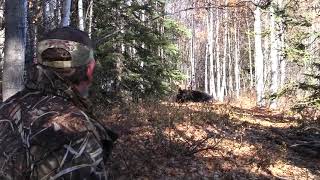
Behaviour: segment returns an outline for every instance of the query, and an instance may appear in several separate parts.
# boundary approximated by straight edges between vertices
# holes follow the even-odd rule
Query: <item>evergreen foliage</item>
[[[307,74],[305,75],[311,79],[307,82],[300,83],[299,88],[306,91],[310,92],[310,94],[306,99],[306,100],[297,104],[295,108],[299,110],[301,110],[306,107],[313,107],[320,108],[320,67],[320,63],[313,63],[314,66],[316,70],[315,70],[313,74]]]
[[[170,92],[176,81],[182,78],[181,72],[177,71],[180,54],[177,46],[174,42],[177,38],[185,34],[184,30],[177,23],[170,19],[164,17],[164,3],[160,0],[152,0],[145,2],[138,1],[110,0],[100,0],[95,3],[94,13],[95,12],[94,36],[100,39],[96,39],[97,45],[96,59],[98,60],[98,66],[96,76],[95,91],[100,92],[99,96],[107,97],[112,99],[116,98],[123,99],[123,98],[135,100],[153,97],[160,98]],[[111,34],[109,37],[105,37]]]

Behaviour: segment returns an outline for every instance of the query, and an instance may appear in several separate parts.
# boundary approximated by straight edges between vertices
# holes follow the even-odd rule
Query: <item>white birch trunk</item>
[[[249,64],[250,78],[250,88],[252,89],[254,85],[253,86],[254,82],[253,72],[252,59],[252,54],[251,49],[252,51],[251,42],[250,29],[249,24],[246,18],[246,25],[248,30],[247,31],[248,47]]]
[[[196,89],[196,85],[195,76],[196,78],[195,69],[195,51],[194,53],[195,47],[195,34],[194,19],[194,15],[192,15],[192,32],[191,43],[190,41],[191,45],[190,56],[191,70],[190,85],[191,89]]]
[[[205,78],[204,84],[205,88],[203,89],[206,91],[204,92],[209,94],[208,83],[208,57],[209,53],[210,41],[212,34],[210,34],[211,32],[211,28],[212,28],[210,24],[210,13],[208,10],[208,13],[206,17],[207,34],[207,41],[205,55],[205,71],[204,80]]]
[[[227,38],[228,40],[228,70],[229,74],[228,76],[229,80],[228,91],[229,95],[232,95],[234,90],[233,83],[233,71],[231,70],[232,68],[232,56],[231,58],[232,50],[232,46],[231,48],[232,44],[231,41],[232,35],[231,28],[228,32]]]
[[[285,44],[284,33],[281,37],[280,42],[281,40],[280,45],[280,59],[279,57],[280,63],[280,88],[281,88],[285,85],[286,81],[286,59],[284,57],[284,51],[283,53],[285,46]]]
[[[214,39],[213,35],[214,31],[213,32],[214,24],[214,18],[213,9],[209,9],[209,20],[208,27],[209,31],[208,32],[208,41],[209,47],[208,45],[209,61],[210,66],[209,79],[209,94],[215,99],[217,98],[216,91],[214,72],[214,62],[213,43]],[[217,29],[216,30],[216,34],[219,31],[218,24],[216,24]],[[218,36],[218,34],[215,35]],[[218,17],[217,18],[218,20]]]
[[[284,20],[282,17],[278,17],[279,36],[279,40],[280,42],[278,43],[279,47],[278,46],[279,52],[280,70],[280,88],[281,88],[285,85],[286,75],[286,60],[284,56],[285,42],[285,33]],[[284,5],[283,0],[277,0],[279,8],[279,9],[283,9],[284,7]]]
[[[0,66],[3,70],[3,66],[4,50],[5,34],[5,29],[1,29],[0,32],[0,58],[1,59],[0,64]],[[0,7],[0,17],[1,23],[4,23],[5,16],[4,13],[4,8],[5,6],[3,2]]]
[[[272,94],[276,94],[278,91],[278,83],[279,85],[278,78],[279,67],[278,50],[278,46],[279,38],[278,36],[276,37],[277,32],[276,27],[276,17],[275,12],[273,6],[271,6],[270,9],[270,38],[271,48],[270,52],[271,68],[271,85],[270,90]],[[276,99],[272,99],[270,104],[270,108],[275,109],[277,106],[277,101]]]
[[[78,0],[78,17],[79,25],[79,29],[83,31],[85,30],[84,14],[83,6],[83,2],[82,0]]]
[[[73,1],[69,0],[65,0],[64,3],[63,14],[62,21],[62,25],[63,27],[71,25],[70,24],[71,8],[71,2]]]
[[[56,3],[54,12],[55,22],[56,23],[55,26],[58,27],[61,21],[61,9],[64,7],[60,4],[64,4],[60,1],[62,0],[55,0]]]
[[[238,37],[236,42],[237,46],[237,50],[238,56],[237,55],[238,59],[238,70],[239,72],[238,79],[239,77],[238,82],[239,80],[238,84],[239,88],[238,86],[239,90],[239,97],[241,93],[241,68],[240,63],[241,65],[240,60],[240,29],[238,26]],[[243,79],[244,84],[243,82],[243,89],[246,89],[245,82]]]
[[[25,56],[26,34],[26,29],[27,1],[15,0],[5,1],[5,36],[4,58],[3,77],[2,91],[3,101],[4,101],[24,88],[24,72]]]
[[[204,80],[204,84],[205,88],[204,89],[205,93],[209,93],[208,88],[208,44],[206,45],[205,60],[205,69]]]
[[[217,98],[219,98],[221,93],[221,79],[220,62],[220,52],[219,35],[220,24],[219,17],[219,10],[217,10],[217,12],[216,19],[217,17],[216,24],[215,40],[216,50],[216,67],[217,81],[216,90]]]
[[[264,104],[263,100],[264,96],[264,82],[263,78],[264,74],[264,62],[262,49],[261,34],[261,11],[259,7],[256,7],[255,11],[254,12],[254,16],[255,20],[254,23],[255,43],[255,71],[256,85],[257,101],[257,105],[259,106],[263,106]]]
[[[89,7],[90,5],[89,10],[89,19],[88,30],[88,34],[91,39],[92,33],[93,19],[93,11],[94,1],[92,0],[90,0],[90,4]]]
[[[240,76],[239,63],[238,46],[239,38],[238,40],[237,22],[235,22],[234,27],[235,33],[234,38],[235,44],[234,44],[235,46],[234,51],[235,67],[234,66],[235,79],[236,93],[236,97],[239,98],[240,94]]]
[[[222,81],[221,88],[219,96],[219,99],[222,103],[224,100],[224,98],[226,90],[226,76],[227,76],[226,72],[226,68],[227,52],[227,48],[228,44],[227,40],[228,32],[228,9],[225,9],[224,12],[224,21],[226,21],[225,23],[223,37],[224,37],[223,42],[224,47],[222,63]],[[228,0],[226,0],[226,5],[228,2]]]

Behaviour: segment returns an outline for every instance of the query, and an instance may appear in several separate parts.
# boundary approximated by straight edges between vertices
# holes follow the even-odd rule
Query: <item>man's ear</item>
[[[90,81],[92,81],[93,77],[93,74],[96,63],[95,60],[91,60],[87,66],[87,75]]]

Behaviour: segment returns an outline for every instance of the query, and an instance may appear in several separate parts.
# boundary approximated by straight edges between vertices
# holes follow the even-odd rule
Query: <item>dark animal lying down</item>
[[[198,91],[192,90],[183,90],[179,88],[178,93],[176,97],[176,102],[182,103],[187,102],[208,102],[212,100],[212,96],[211,96],[206,93]]]

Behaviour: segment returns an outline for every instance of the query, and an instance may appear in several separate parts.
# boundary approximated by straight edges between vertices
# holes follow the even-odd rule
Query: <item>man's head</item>
[[[93,55],[93,47],[92,42],[87,33],[70,27],[65,27],[61,28],[58,28],[47,33],[39,42],[37,47],[38,55],[38,64],[42,65],[45,69],[49,69],[54,71],[58,73],[65,79],[72,83],[78,90],[83,96],[87,95],[89,85],[90,85],[93,79],[93,72],[95,65],[95,61]]]

